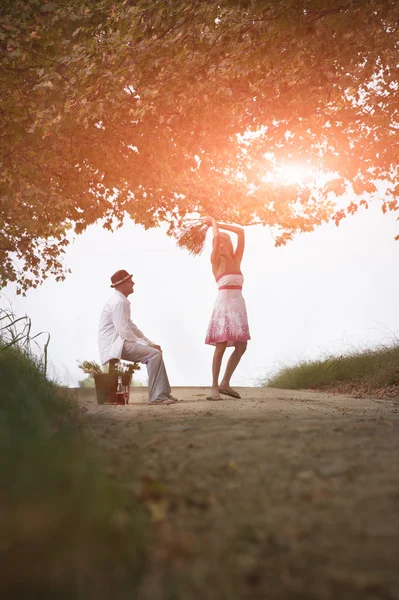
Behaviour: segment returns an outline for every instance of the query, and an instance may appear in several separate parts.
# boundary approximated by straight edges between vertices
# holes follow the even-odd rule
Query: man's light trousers
[[[165,367],[162,352],[152,347],[142,345],[134,342],[124,341],[121,359],[123,360],[141,363],[146,365],[148,376],[148,395],[150,403],[160,401],[165,399],[171,394],[171,389]]]

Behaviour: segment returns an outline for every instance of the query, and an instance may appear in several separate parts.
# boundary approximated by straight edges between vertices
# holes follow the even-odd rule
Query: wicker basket
[[[111,373],[103,373],[94,375],[95,386],[98,404],[116,404],[116,394],[119,374],[116,371]],[[122,385],[127,387],[127,403],[129,402],[131,379],[131,374],[122,374]]]

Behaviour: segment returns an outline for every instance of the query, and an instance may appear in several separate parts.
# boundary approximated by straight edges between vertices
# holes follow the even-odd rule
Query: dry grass
[[[285,367],[264,382],[264,386],[288,389],[320,389],[333,388],[340,391],[370,393],[385,390],[388,395],[399,393],[399,346],[396,342],[390,346],[384,346],[374,349],[352,352],[347,355],[337,356],[331,356],[325,359],[316,361],[303,361],[292,367]]]

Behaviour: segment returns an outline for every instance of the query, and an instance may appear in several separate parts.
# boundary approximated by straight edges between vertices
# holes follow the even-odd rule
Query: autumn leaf
[[[60,280],[69,272],[62,258],[72,230],[77,235],[98,221],[111,231],[129,218],[148,229],[166,221],[171,234],[177,233],[184,217],[191,214],[222,214],[225,221],[247,225],[255,223],[272,226],[277,246],[284,246],[296,236],[332,219],[336,224],[365,200],[378,202],[384,212],[398,207],[378,197],[377,182],[388,180],[392,196],[399,195],[397,115],[398,93],[391,65],[397,64],[397,8],[394,0],[374,0],[358,9],[356,3],[339,3],[320,12],[320,0],[311,0],[305,5],[287,0],[268,4],[266,13],[262,3],[235,3],[212,0],[206,3],[164,2],[97,0],[34,1],[14,0],[2,6],[0,36],[5,51],[0,56],[2,143],[0,150],[0,286],[17,280],[20,294],[42,283],[48,275]],[[268,178],[281,165],[299,163],[332,177],[323,189],[314,177],[303,183]],[[345,195],[353,189],[360,202]]]

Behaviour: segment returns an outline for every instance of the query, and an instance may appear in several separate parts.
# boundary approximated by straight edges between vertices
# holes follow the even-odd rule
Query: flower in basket
[[[134,372],[140,370],[141,366],[139,363],[133,362],[118,361],[117,366],[116,364],[115,372],[119,374],[132,376]],[[97,375],[104,373],[99,364],[94,361],[78,361],[78,365],[80,369],[82,369],[84,373],[93,377]]]
[[[116,370],[117,373],[126,374],[132,376],[134,372],[140,370],[142,366],[138,363],[134,362],[129,362],[119,361],[117,365]]]
[[[78,365],[80,369],[82,369],[85,374],[92,376],[100,374],[103,372],[100,366],[94,361],[78,361]]]
[[[121,404],[118,400],[119,388],[119,382],[122,381],[124,403],[128,405],[129,399],[129,392],[133,373],[141,368],[140,364],[116,360],[108,363],[109,372],[102,370],[99,364],[94,361],[78,361],[78,366],[83,370],[85,374],[94,379],[98,404]]]

